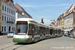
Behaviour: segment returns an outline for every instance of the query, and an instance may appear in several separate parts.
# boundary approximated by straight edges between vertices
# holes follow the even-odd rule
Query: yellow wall
[[[64,29],[64,18],[65,14],[62,14],[59,19],[59,27]]]

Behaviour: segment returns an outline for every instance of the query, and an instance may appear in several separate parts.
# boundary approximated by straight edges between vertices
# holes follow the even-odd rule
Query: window
[[[8,13],[8,9],[7,7],[7,11]]]
[[[14,31],[14,27],[12,27],[12,31]]]
[[[2,10],[4,10],[4,5],[2,5]]]
[[[12,11],[11,9],[11,13],[12,15]]]
[[[39,33],[40,32],[39,34],[41,35],[44,34],[44,36],[46,32],[44,27],[40,27]]]
[[[7,16],[7,20],[8,22],[8,18]]]
[[[46,28],[46,32],[48,35],[49,31],[49,28]]]
[[[6,20],[6,15],[5,17],[5,22]]]
[[[15,11],[14,14],[15,16]]]
[[[10,17],[9,20],[10,22]]]
[[[12,22],[12,17],[11,20]]]
[[[10,14],[10,10],[9,8],[9,12]]]
[[[4,17],[2,14],[2,22]]]
[[[12,26],[12,30],[13,32],[13,28]]]
[[[3,31],[3,25],[2,27],[2,33]]]
[[[25,34],[26,34],[28,29],[28,25],[26,21],[18,21],[16,25],[16,34],[22,34],[20,35]]]
[[[6,5],[5,7],[5,12],[6,10]]]
[[[3,21],[5,21],[5,17],[4,15]]]
[[[31,24],[29,24],[29,29],[28,34],[30,35],[34,34],[37,35],[38,33],[38,26]]]
[[[6,31],[6,25],[4,28],[4,31]]]

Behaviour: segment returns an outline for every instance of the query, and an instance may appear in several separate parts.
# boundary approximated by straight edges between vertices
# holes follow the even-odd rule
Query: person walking
[[[67,32],[66,39],[68,37],[68,33]]]

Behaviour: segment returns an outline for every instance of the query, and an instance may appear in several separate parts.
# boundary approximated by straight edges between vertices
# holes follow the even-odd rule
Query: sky
[[[75,4],[75,0],[13,0],[15,5],[15,3],[17,3],[22,7],[24,8],[26,12],[32,16],[34,20],[40,23],[41,22],[41,18],[43,18],[44,22],[44,24],[49,25],[52,21],[53,20],[57,20],[58,17],[66,11],[67,11],[72,4]]]

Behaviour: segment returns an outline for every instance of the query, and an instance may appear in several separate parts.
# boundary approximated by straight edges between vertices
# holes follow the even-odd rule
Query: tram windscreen
[[[28,26],[27,22],[19,21],[18,20],[16,27],[17,34],[23,34],[27,33],[27,30]]]

